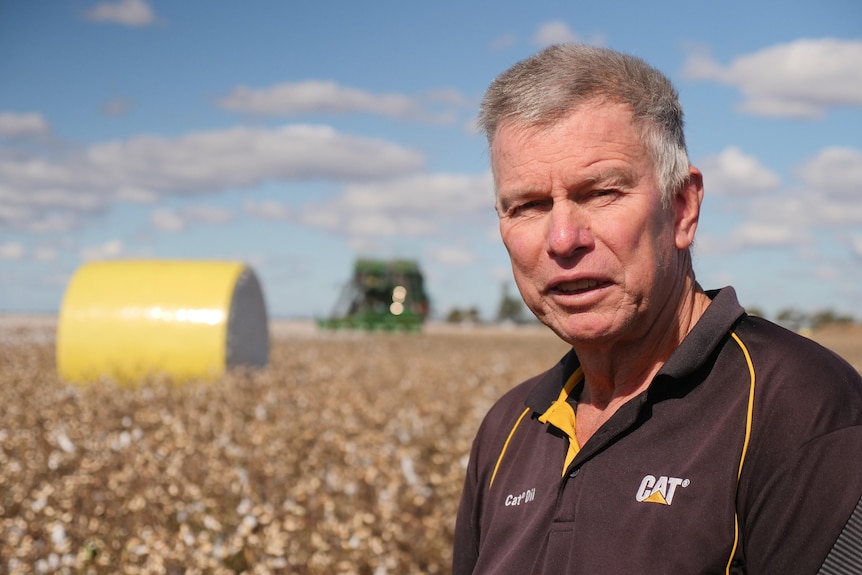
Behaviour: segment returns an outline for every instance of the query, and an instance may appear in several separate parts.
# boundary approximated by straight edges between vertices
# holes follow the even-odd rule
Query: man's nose
[[[549,215],[549,226],[547,238],[548,243],[547,248],[550,255],[557,257],[569,257],[574,255],[579,249],[592,247],[593,239],[590,228],[588,216],[578,207],[571,202],[554,203]]]

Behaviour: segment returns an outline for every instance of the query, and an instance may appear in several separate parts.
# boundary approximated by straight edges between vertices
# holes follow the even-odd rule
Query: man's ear
[[[692,165],[689,169],[689,177],[674,196],[673,205],[675,216],[675,239],[676,247],[681,250],[687,249],[692,245],[699,219],[700,209],[704,193],[702,172]]]

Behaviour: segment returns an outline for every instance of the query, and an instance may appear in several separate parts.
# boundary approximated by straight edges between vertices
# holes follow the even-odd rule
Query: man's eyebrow
[[[592,184],[607,185],[619,185],[630,186],[635,184],[637,180],[637,176],[629,170],[612,167],[601,169],[596,175],[586,178],[585,181]]]
[[[569,190],[582,189],[595,186],[604,187],[631,187],[635,185],[638,179],[637,175],[630,170],[617,167],[606,167],[597,170],[592,174],[584,174],[575,182],[569,184]],[[496,191],[496,205],[504,211],[512,205],[522,201],[544,196],[546,192],[540,188],[534,189],[528,186],[503,190],[498,187]]]
[[[529,189],[518,188],[514,190],[509,190],[502,194],[498,189],[497,200],[497,204],[505,211],[510,206],[525,198],[530,198],[535,197],[538,193]]]

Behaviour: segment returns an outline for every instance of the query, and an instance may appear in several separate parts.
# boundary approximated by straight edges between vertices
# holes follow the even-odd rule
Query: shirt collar
[[[676,379],[681,379],[695,372],[703,366],[744,312],[732,287],[706,292],[712,301],[694,327],[660,370],[656,377],[664,376]],[[526,405],[539,414],[544,413],[558,397],[565,383],[580,365],[574,350],[570,350],[555,366],[539,377],[538,382],[525,401]],[[582,380],[571,393],[571,397],[579,397],[583,384]]]

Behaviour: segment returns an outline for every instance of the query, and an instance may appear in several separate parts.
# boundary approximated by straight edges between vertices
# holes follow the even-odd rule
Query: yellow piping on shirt
[[[527,407],[522,413],[512,428],[506,440],[495,465],[489,485],[489,491],[491,488],[504,455],[511,439],[520,423],[527,413],[531,411],[531,408]]]
[[[746,346],[734,332],[731,332],[731,337],[736,341],[744,355],[749,369],[750,379],[749,394],[746,418],[745,435],[739,465],[737,476],[737,491],[751,435],[755,388],[755,372],[752,360]],[[729,575],[732,561],[739,543],[739,526],[738,515],[735,511],[734,516],[734,541],[728,561],[725,573]]]

